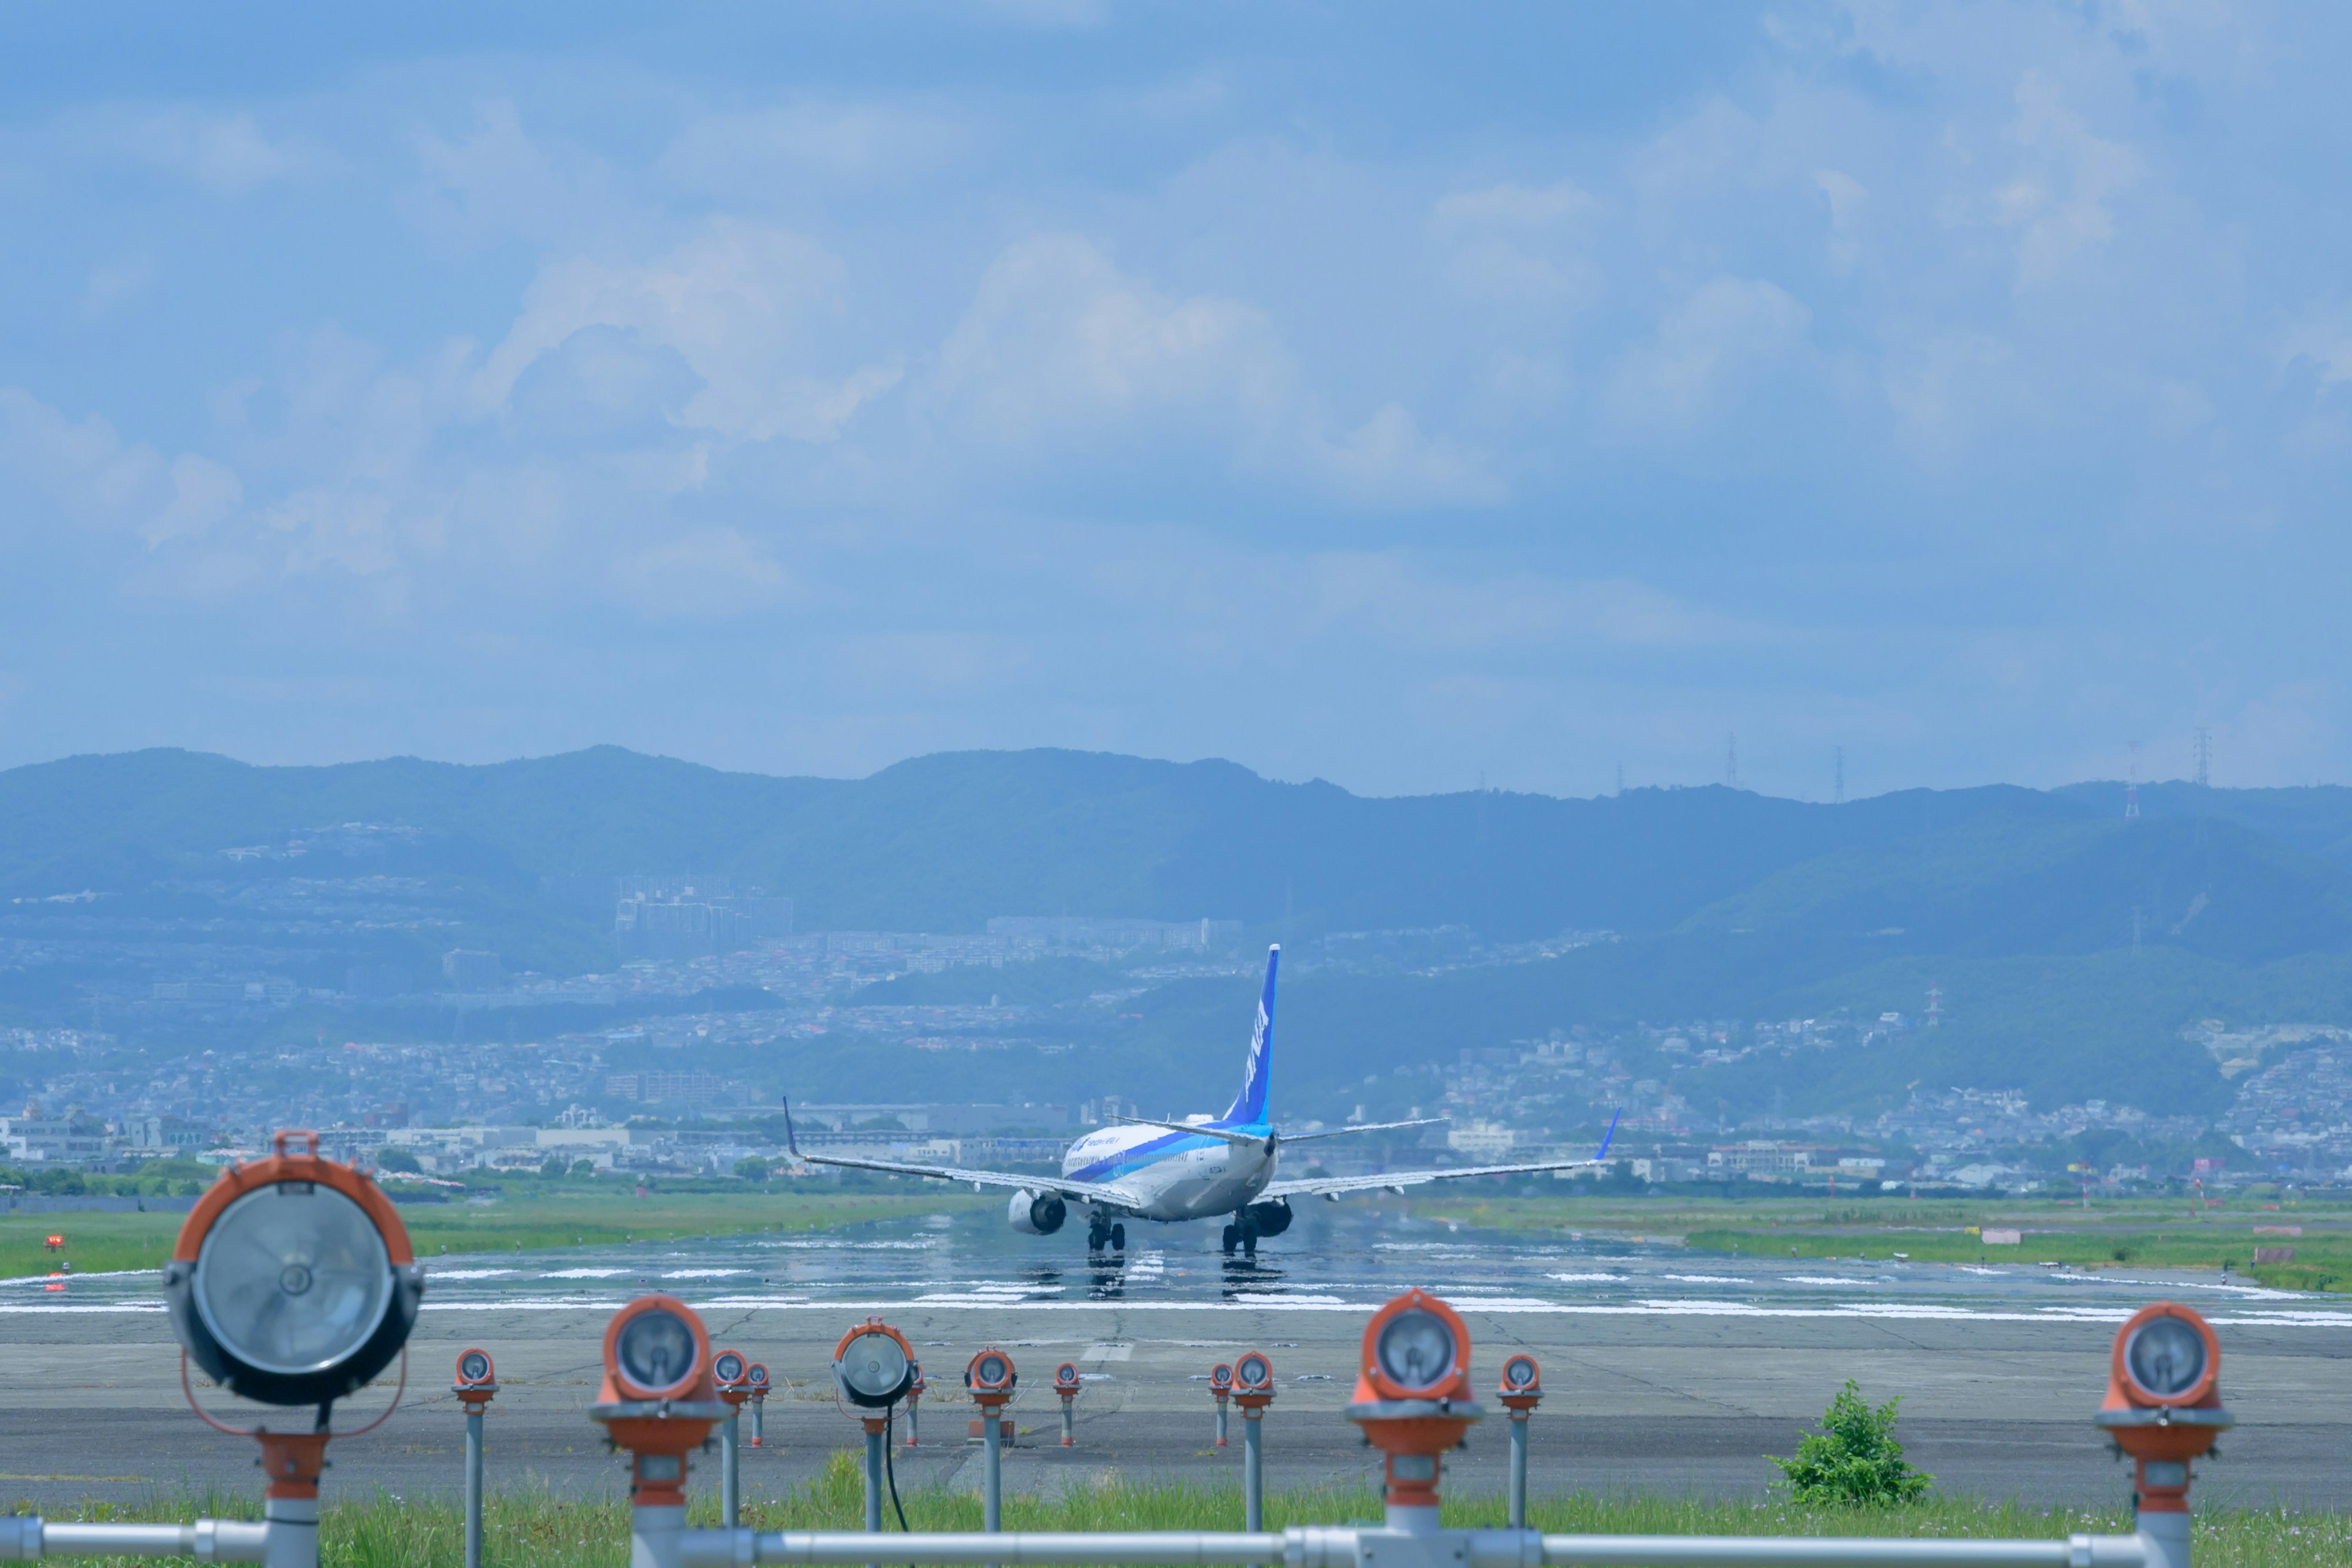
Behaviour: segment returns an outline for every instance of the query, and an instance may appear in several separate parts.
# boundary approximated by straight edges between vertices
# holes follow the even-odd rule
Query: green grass
[[[653,1194],[638,1199],[625,1184],[604,1188],[564,1183],[541,1191],[513,1190],[493,1204],[402,1205],[399,1211],[419,1258],[772,1232],[794,1232],[956,1209],[976,1201],[961,1190],[937,1187],[885,1193],[778,1193],[748,1187],[740,1193]],[[159,1268],[170,1255],[184,1215],[74,1211],[56,1214],[0,1215],[0,1278],[50,1273],[66,1258],[79,1273]],[[44,1242],[52,1234],[67,1238],[62,1252],[50,1252]]]
[[[1577,1493],[1533,1500],[1530,1522],[1547,1532],[1938,1537],[2042,1539],[2128,1531],[2125,1511],[2033,1508],[1952,1497],[1879,1510],[1801,1510],[1778,1503]],[[1076,1487],[1055,1498],[1014,1494],[1004,1500],[1007,1530],[1240,1530],[1242,1501],[1234,1483],[1132,1483],[1112,1475],[1099,1485]],[[628,1509],[616,1498],[565,1502],[541,1491],[493,1493],[486,1511],[487,1561],[497,1568],[622,1568],[627,1558]],[[463,1559],[459,1510],[446,1498],[410,1500],[384,1491],[336,1499],[331,1487],[321,1532],[322,1568],[455,1568]],[[2203,1568],[2352,1567],[2352,1520],[2336,1513],[2243,1510],[2199,1515],[2192,1552]],[[861,1529],[862,1487],[857,1460],[844,1451],[815,1479],[772,1498],[746,1500],[744,1522],[761,1529]],[[1373,1489],[1276,1490],[1266,1499],[1268,1526],[1376,1520],[1381,1509]],[[214,1495],[156,1499],[143,1505],[89,1504],[54,1519],[139,1521],[257,1516],[253,1497]],[[982,1519],[977,1494],[926,1489],[902,1492],[908,1523],[918,1531],[979,1530]],[[1501,1500],[1488,1497],[1448,1502],[1446,1522],[1462,1527],[1503,1524]],[[697,1525],[717,1524],[716,1502],[701,1487],[690,1512]]]
[[[2229,1268],[2269,1286],[2310,1290],[2352,1290],[2352,1206],[2232,1196],[2219,1207],[2192,1210],[2187,1199],[2145,1198],[2093,1199],[2088,1208],[2047,1198],[1933,1202],[1885,1198],[1834,1202],[1763,1198],[1488,1197],[1449,1194],[1411,1205],[1417,1216],[1513,1230],[1580,1230],[1683,1244],[1695,1249],[1750,1256],[1884,1262],[1898,1252],[1914,1261],[2069,1264],[2083,1268]],[[2256,1246],[2294,1247],[2292,1262],[2256,1266],[2252,1259]],[[1988,1226],[2022,1231],[2018,1245],[1986,1246],[1978,1233]],[[2301,1226],[2300,1237],[2256,1236],[2255,1226]]]

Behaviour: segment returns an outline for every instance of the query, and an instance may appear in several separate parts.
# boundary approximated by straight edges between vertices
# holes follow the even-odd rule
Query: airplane
[[[1617,1126],[1616,1114],[1593,1158],[1276,1180],[1281,1146],[1322,1138],[1433,1124],[1438,1118],[1355,1125],[1310,1132],[1282,1133],[1270,1123],[1269,1091],[1279,944],[1269,948],[1264,987],[1239,1092],[1221,1117],[1196,1114],[1178,1122],[1120,1115],[1122,1125],[1091,1131],[1069,1145],[1056,1177],[807,1152],[798,1150],[787,1100],[783,1106],[789,1152],[802,1162],[1012,1189],[1007,1218],[1015,1231],[1042,1237],[1060,1231],[1074,1208],[1086,1215],[1088,1253],[1124,1252],[1126,1219],[1175,1223],[1231,1215],[1221,1238],[1222,1252],[1255,1257],[1260,1238],[1280,1236],[1292,1223],[1291,1198],[1318,1196],[1335,1202],[1345,1194],[1403,1188],[1430,1182],[1577,1169],[1602,1163]]]

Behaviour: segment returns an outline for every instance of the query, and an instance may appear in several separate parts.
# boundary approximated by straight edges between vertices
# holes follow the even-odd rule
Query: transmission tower
[[[1843,804],[1845,797],[1845,786],[1843,764],[1843,751],[1842,745],[1833,748],[1834,766],[1834,784],[1833,797],[1836,804]]]
[[[1727,757],[1725,781],[1727,787],[1737,789],[1739,784],[1736,731],[1727,736]]]
[[[2137,795],[2137,743],[2133,742],[2130,748],[2131,755],[2124,815],[2126,820],[2137,820],[2140,816]]]
[[[2200,788],[2210,788],[2210,738],[2209,728],[2200,725],[2195,731],[2195,782]]]
[[[1624,769],[1622,762],[1616,764],[1616,773],[1615,776],[1616,787],[1615,792],[1617,795],[1622,796],[1624,787]]]

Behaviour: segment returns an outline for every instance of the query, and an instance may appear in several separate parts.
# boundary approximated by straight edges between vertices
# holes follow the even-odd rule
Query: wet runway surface
[[[2129,1481],[2091,1425],[2115,1326],[2148,1300],[2183,1299],[2213,1318],[2224,1344],[2223,1394],[2242,1424],[2199,1483],[2203,1498],[2352,1504],[2352,1311],[2317,1298],[2152,1271],[2083,1276],[2027,1267],[1738,1260],[1611,1234],[1530,1236],[1480,1232],[1351,1204],[1311,1208],[1253,1265],[1219,1258],[1213,1226],[1131,1226],[1127,1257],[1090,1268],[1079,1237],[1021,1237],[983,1212],[866,1226],[833,1235],[681,1240],[433,1264],[406,1403],[380,1432],[340,1445],[331,1484],[455,1489],[463,1425],[446,1386],[457,1350],[479,1343],[496,1356],[502,1387],[489,1420],[493,1484],[530,1479],[573,1492],[619,1488],[622,1475],[589,1419],[603,1320],[631,1295],[667,1289],[698,1307],[715,1337],[772,1367],[768,1447],[745,1459],[751,1491],[790,1485],[856,1437],[831,1396],[825,1368],[838,1334],[867,1312],[881,1312],[914,1340],[934,1389],[901,1484],[976,1484],[958,1384],[964,1362],[985,1342],[1011,1349],[1024,1380],[1009,1485],[1046,1486],[1103,1470],[1210,1478],[1237,1462],[1209,1448],[1208,1365],[1255,1347],[1273,1356],[1281,1392],[1266,1429],[1269,1478],[1277,1485],[1367,1474],[1367,1457],[1339,1413],[1352,1384],[1355,1344],[1370,1309],[1412,1284],[1444,1294],[1471,1323],[1482,1387],[1512,1349],[1538,1355],[1549,1395],[1532,1433],[1536,1486],[1754,1495],[1775,1473],[1759,1456],[1788,1451],[1848,1375],[1872,1398],[1905,1397],[1898,1436],[1948,1489],[2046,1501],[2119,1501]],[[177,1353],[151,1274],[0,1286],[0,1495],[44,1504],[167,1486],[251,1486],[250,1447],[202,1427],[181,1404]],[[1497,1419],[1477,1431],[1453,1471],[1466,1490],[1499,1489],[1505,1435]],[[1063,1358],[1086,1373],[1076,1449],[1055,1446],[1056,1404],[1044,1385]]]

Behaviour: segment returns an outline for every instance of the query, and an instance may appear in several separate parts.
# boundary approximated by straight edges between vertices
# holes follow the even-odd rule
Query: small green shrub
[[[1780,1468],[1792,1500],[1804,1505],[1873,1506],[1907,1502],[1926,1494],[1934,1478],[1915,1468],[1904,1458],[1902,1446],[1892,1436],[1900,1396],[1874,1408],[1862,1398],[1857,1384],[1849,1378],[1821,1418],[1822,1432],[1803,1435],[1795,1457],[1767,1456]]]

